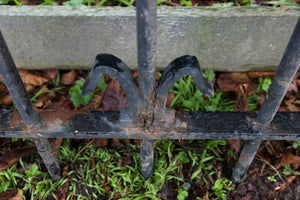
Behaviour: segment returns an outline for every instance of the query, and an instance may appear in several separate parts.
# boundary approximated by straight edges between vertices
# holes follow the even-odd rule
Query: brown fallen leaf
[[[118,82],[114,79],[112,79],[112,80],[106,88],[103,94],[102,98],[103,110],[108,111],[119,111],[121,108],[126,107],[129,105],[128,102],[128,100],[125,93],[123,89]]]
[[[282,155],[281,161],[277,164],[275,166],[276,170],[277,169],[285,165],[288,165],[291,164],[295,170],[296,169],[300,166],[300,158],[299,156],[295,156],[291,150]]]
[[[68,192],[69,192],[69,180],[61,187],[60,187],[58,191],[55,195],[57,199],[62,200],[66,200]]]
[[[16,189],[11,189],[13,190],[8,190],[2,193],[0,193],[0,200],[23,200],[23,191],[21,188],[20,190]]]
[[[239,89],[239,84],[241,84],[230,79],[228,73],[221,73],[218,78],[217,80],[217,84],[220,90],[224,92],[232,91],[236,91],[236,93]]]
[[[101,95],[97,95],[97,94],[93,96],[92,100],[90,100],[90,102],[85,106],[80,107],[79,109],[82,110],[103,110],[103,108],[101,106],[102,101],[102,97]]]
[[[6,106],[11,105],[13,101],[11,96],[9,95],[11,94],[8,94],[6,95],[0,99],[0,104],[4,106]]]
[[[92,142],[92,146],[93,145],[98,148],[101,147],[106,147],[108,145],[109,141],[109,139],[96,139]]]
[[[43,90],[44,91],[42,92],[47,92],[38,97],[38,102],[34,104],[34,107],[39,108],[47,108],[47,107],[56,96],[55,92],[54,91],[50,91],[49,90],[46,86],[44,86],[39,90]],[[47,91],[49,91],[48,93]]]
[[[278,110],[281,111],[300,111],[300,107],[296,105],[295,104],[295,100],[293,99],[287,99],[286,101],[285,99]]]
[[[245,72],[230,72],[232,73],[228,73],[228,76],[232,81],[240,83],[246,83],[251,81],[247,73]]]
[[[74,85],[75,83],[76,77],[77,79],[77,74],[75,70],[71,70],[71,71],[62,75],[60,82],[65,85]]]
[[[8,200],[23,200],[23,191],[24,190],[20,189],[17,194],[13,197]]]
[[[37,149],[36,149],[35,145],[29,145],[31,146],[27,146],[18,148],[12,150],[0,157],[0,170],[3,170],[8,168],[19,161],[20,158],[24,158],[32,155],[36,153],[37,153]]]
[[[175,96],[173,92],[169,92],[167,97],[166,106],[168,108],[170,108],[170,104],[171,104]]]
[[[58,70],[44,70],[40,71],[42,72],[40,75],[50,80],[51,81],[57,76],[58,72]]]
[[[70,95],[59,95],[59,92],[57,96],[56,96],[55,100],[51,101],[47,106],[47,108],[54,110],[72,110],[73,106],[73,102],[69,99],[71,98]]]
[[[202,200],[209,200],[209,197],[205,195],[206,196],[203,196]]]
[[[3,96],[7,94],[8,92],[4,84],[1,82],[0,85],[0,96]]]
[[[238,92],[236,102],[234,106],[234,111],[249,111],[248,101],[247,96],[248,98],[248,85],[246,84],[239,84]]]
[[[227,140],[226,140],[230,148],[236,152],[236,153],[240,152],[241,146],[241,140],[237,139],[229,139]]]
[[[275,189],[276,192],[281,192],[283,191],[295,180],[296,176],[294,175],[290,176],[285,177],[285,179],[283,180],[286,180],[277,187]]]
[[[22,79],[24,83],[24,84],[36,86],[41,86],[45,83],[49,81],[50,80],[46,78],[41,76],[38,76],[29,72],[28,70],[21,70],[20,68],[19,72]]]
[[[13,99],[12,98],[8,92],[5,93],[7,94],[0,99],[0,104],[4,106],[7,106],[12,104],[13,103]],[[35,87],[31,85],[25,85],[25,88],[27,92],[28,92],[32,91]]]
[[[255,71],[251,72],[248,72],[248,76],[253,79],[256,78],[265,77],[272,78],[274,77],[276,72],[274,71],[266,71],[264,72]]]
[[[297,79],[293,80],[288,89],[287,93],[291,93],[295,94],[299,91],[298,90],[297,80],[295,80]]]

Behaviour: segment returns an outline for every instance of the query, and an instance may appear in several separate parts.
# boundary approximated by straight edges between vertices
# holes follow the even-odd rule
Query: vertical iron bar
[[[139,123],[146,128],[151,125],[153,121],[154,101],[155,75],[155,64],[156,42],[156,0],[136,0],[137,32],[137,41],[138,63],[138,72],[140,93],[141,95],[139,103]],[[143,139],[145,140],[141,140],[141,169],[143,176],[147,179],[152,175],[153,167],[153,155],[154,151],[153,146],[153,140]]]
[[[37,114],[34,109],[21,78],[16,67],[2,34],[0,30],[0,74],[19,112],[23,120],[27,126],[31,127],[39,124],[40,120]],[[60,178],[60,168],[58,163],[53,154],[49,143],[47,139],[32,139],[37,147],[38,151],[42,158],[52,178],[52,179],[56,180]]]
[[[268,91],[258,114],[257,123],[257,128],[260,130],[265,129],[270,124],[278,109],[300,65],[300,18],[299,18],[289,42],[281,61],[277,71],[272,81],[272,83]],[[259,147],[262,140],[254,140],[252,141],[247,141],[245,144],[240,156],[237,164],[233,172],[233,180],[236,182],[242,182],[246,177],[246,173],[249,167],[252,162]]]

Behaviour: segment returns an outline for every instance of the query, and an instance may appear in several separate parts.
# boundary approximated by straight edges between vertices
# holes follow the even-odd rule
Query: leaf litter
[[[298,169],[300,164],[300,154],[299,150],[292,148],[293,141],[263,141],[262,145],[257,154],[259,158],[255,159],[248,171],[247,179],[242,183],[233,185],[234,190],[229,192],[227,196],[233,199],[286,199],[290,197],[297,199],[300,195],[300,190],[299,186],[300,180],[299,176],[291,173]],[[84,80],[88,73],[81,71],[59,71],[55,70],[37,71],[19,70],[26,88],[32,99],[39,91],[43,91],[41,95],[36,98],[36,103],[34,104],[36,108],[70,110],[75,109],[72,103],[69,93],[70,88],[74,85],[76,80]],[[249,111],[249,96],[255,93],[259,97],[264,97],[266,92],[255,87],[260,83],[259,79],[272,78],[275,72],[246,72],[235,73],[218,73],[214,81],[216,91],[222,92],[230,98],[236,100],[234,107],[234,111]],[[85,110],[119,110],[123,107],[128,106],[128,101],[124,91],[117,81],[110,79],[104,80],[109,83],[105,90],[93,95],[91,101],[85,106],[81,105],[76,109]],[[0,158],[0,170],[8,168],[21,159],[25,159],[36,153],[36,148],[31,145],[14,146],[8,149],[6,142],[0,143],[2,154]],[[279,110],[282,111],[300,111],[300,95],[298,91],[300,86],[299,73],[297,73]],[[83,142],[89,142],[99,148],[105,147],[113,150],[127,149],[131,151],[137,151],[127,146],[133,142],[132,140],[104,139],[82,139],[78,140],[72,140],[71,146],[77,145]],[[221,167],[215,159],[212,160],[214,164],[214,169],[217,173],[219,178],[224,177],[230,178],[231,171],[237,161],[226,155],[227,165]],[[177,186],[173,183],[167,181],[160,192],[160,199],[177,198]],[[201,195],[203,199],[211,199],[205,194],[209,191],[208,187],[191,181],[191,184],[193,192],[190,191],[189,197]],[[1,107],[5,109],[9,109],[13,108],[12,102],[7,91],[2,81],[0,87]],[[243,141],[239,140],[227,140],[228,147],[225,147],[224,151],[233,150],[237,158],[243,146]],[[192,146],[189,142],[183,141],[174,141],[175,145],[186,150],[195,150],[201,152],[205,149]],[[58,199],[66,199],[70,183],[68,180],[59,190],[56,195]],[[191,167],[189,168],[180,170],[179,176],[189,179],[196,168]],[[18,199],[20,195],[13,189],[0,194],[0,200],[3,195],[12,199]],[[125,156],[118,160],[118,166],[125,166],[133,163],[131,157]],[[62,139],[54,139],[51,143],[57,157],[62,142]],[[74,166],[69,164],[62,168],[64,177]],[[174,93],[169,93],[167,104],[170,105],[174,97]],[[121,193],[115,193],[114,200],[122,197]],[[274,170],[285,176],[282,181]],[[113,188],[103,186],[107,191]],[[63,87],[61,89],[54,92],[55,88]],[[290,170],[286,171],[286,166],[290,166]],[[258,102],[257,109],[259,109],[261,102]],[[134,72],[136,81],[138,73]]]

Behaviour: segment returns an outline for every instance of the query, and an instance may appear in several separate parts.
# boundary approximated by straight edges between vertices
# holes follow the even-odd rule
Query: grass
[[[211,173],[214,164],[211,159],[219,159],[219,161],[223,161],[220,148],[227,144],[221,141],[199,141],[189,141],[191,145],[194,145],[204,149],[204,152],[196,151],[184,151],[176,146],[172,140],[156,140],[154,168],[153,176],[149,180],[145,180],[140,173],[140,168],[139,145],[128,144],[128,148],[116,152],[106,148],[97,148],[90,144],[81,144],[76,148],[70,148],[69,140],[65,140],[61,147],[59,154],[59,160],[63,160],[65,168],[70,168],[63,178],[57,182],[53,182],[44,168],[39,162],[25,167],[25,162],[32,163],[32,157],[27,160],[22,160],[8,169],[0,171],[0,193],[10,189],[17,188],[23,190],[25,199],[45,199],[50,196],[57,200],[56,193],[63,187],[67,187],[68,191],[66,195],[66,199],[89,199],[88,196],[92,199],[112,199],[118,197],[123,200],[128,199],[161,199],[161,190],[167,183],[175,185],[178,193],[178,199],[183,199],[188,196],[192,184],[207,184],[210,188],[209,196],[216,199],[220,193],[225,194],[231,187],[228,179],[223,178],[221,182],[216,185],[215,182],[218,178],[216,173]],[[186,182],[187,178],[182,171],[191,167],[196,168],[198,172],[203,172],[203,174],[197,173],[190,182]],[[122,164],[122,160],[129,160],[128,164]]]
[[[177,109],[181,108],[184,111],[233,111],[234,101],[229,101],[222,97],[222,92],[216,92],[215,97],[211,98],[205,97],[199,90],[195,85],[193,80],[191,76],[180,79],[176,84],[175,82],[173,89],[170,91],[173,92],[175,96],[173,100],[170,105],[171,108]],[[215,77],[215,73],[211,70],[206,70],[204,74],[211,82]]]
[[[66,199],[110,199],[117,198],[125,200],[128,199],[161,199],[163,192],[161,192],[166,185],[173,185],[176,194],[174,198],[181,199],[189,198],[191,194],[191,186],[196,185],[202,186],[207,185],[208,189],[207,195],[211,198],[225,198],[227,192],[231,190],[231,182],[227,179],[219,176],[214,166],[216,161],[221,164],[225,161],[222,149],[226,148],[227,143],[223,140],[195,140],[187,141],[189,145],[195,146],[201,150],[191,150],[185,151],[177,145],[171,140],[157,140],[156,143],[153,176],[148,180],[144,180],[140,172],[140,166],[139,145],[133,143],[129,144],[127,148],[117,151],[106,148],[97,148],[89,143],[87,144],[71,145],[69,140],[65,140],[63,144],[60,146],[59,159],[65,170],[64,177],[57,182],[53,182],[42,164],[38,155],[27,160],[19,160],[19,162],[8,169],[0,171],[0,193],[15,188],[23,190],[25,199],[45,199],[49,197],[57,199],[57,193],[65,187],[67,188],[66,195]],[[194,105],[199,104],[199,108],[210,109],[225,109],[226,106],[225,101],[220,92],[215,98],[206,98],[202,94],[196,99],[191,98],[200,91],[196,89],[191,77],[186,77],[177,82],[173,89],[177,96],[181,95],[173,105],[185,106],[187,101],[191,101]],[[82,102],[81,96],[81,92],[83,81],[79,80],[70,91],[71,98],[75,106],[83,105],[88,103],[88,101]],[[95,93],[103,91],[107,85],[102,77],[99,82],[99,88],[94,91],[89,98],[91,98]],[[206,71],[205,74],[210,80],[214,79],[215,74],[211,71]],[[187,175],[187,169],[193,169]],[[122,160],[128,160],[128,163],[123,163]],[[232,102],[228,106],[232,109]],[[39,91],[37,96],[44,91]],[[59,82],[55,78],[53,82]],[[193,109],[186,106],[185,109]],[[197,199],[201,198],[200,193]]]
[[[235,152],[228,150],[226,140],[193,140],[185,141],[185,145],[193,150],[183,150],[177,141],[167,140],[157,140],[154,156],[154,169],[153,176],[145,181],[140,172],[140,165],[139,146],[134,140],[117,150],[109,146],[102,148],[97,148],[89,143],[72,144],[70,140],[65,140],[60,147],[59,156],[60,163],[63,169],[63,178],[56,182],[51,180],[38,155],[22,160],[5,170],[0,171],[0,193],[12,189],[18,189],[23,191],[24,199],[59,199],[58,194],[65,194],[65,199],[118,199],[127,200],[152,199],[156,200],[161,199],[166,194],[167,188],[174,192],[169,192],[173,199],[201,199],[204,195],[212,199],[229,199],[234,186],[222,169],[227,157],[236,158]],[[176,94],[171,106],[175,108],[182,108],[186,110],[232,110],[234,102],[226,100],[221,93],[216,93],[214,98],[207,98],[196,88],[191,77],[185,77],[176,83],[172,90]],[[260,79],[257,89],[261,91],[267,91],[271,83],[269,79]],[[247,98],[252,101],[252,109],[256,109],[258,95],[254,94]],[[284,166],[284,176],[298,173],[289,166]],[[99,84],[99,88],[94,91],[92,95],[105,89],[106,84],[103,77]],[[209,80],[213,80],[215,76],[214,72],[208,70],[204,74]],[[82,83],[76,83],[73,90],[78,90],[75,94],[81,92]],[[199,192],[195,194],[193,188],[207,188],[204,193]],[[267,178],[271,181],[276,181],[277,173]],[[291,148],[299,148],[299,141],[295,141]],[[60,82],[56,78],[54,82]]]

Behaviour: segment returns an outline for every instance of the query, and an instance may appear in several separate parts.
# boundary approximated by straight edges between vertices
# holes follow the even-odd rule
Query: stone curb
[[[206,69],[210,68],[219,71],[276,70],[297,20],[300,15],[300,8],[294,7],[276,8],[254,7],[236,7],[224,8],[202,7],[158,7],[157,22],[158,27],[157,40],[157,68],[160,70],[166,67],[171,61],[177,57],[188,54],[197,56],[202,67]],[[0,28],[6,40],[18,68],[31,69],[91,69],[95,56],[99,53],[110,53],[120,58],[132,69],[137,69],[135,8],[111,7],[69,7],[61,6],[57,7],[45,6],[0,6]]]

